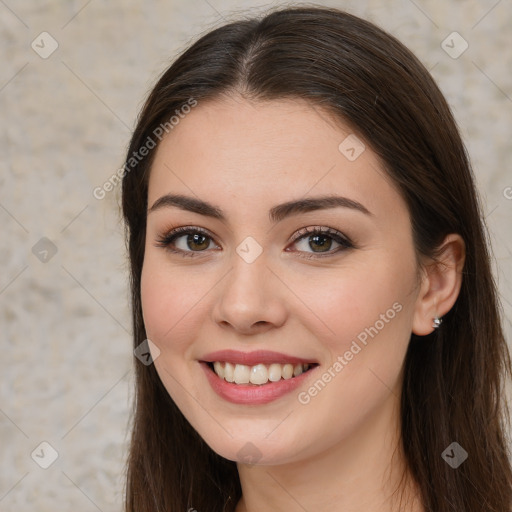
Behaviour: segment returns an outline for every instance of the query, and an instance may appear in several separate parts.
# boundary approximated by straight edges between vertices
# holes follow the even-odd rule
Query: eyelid
[[[306,237],[321,234],[328,235],[331,239],[341,245],[336,249],[323,252],[288,251],[288,245],[285,250],[289,252],[297,252],[301,257],[308,258],[319,258],[333,256],[341,251],[355,247],[351,239],[336,229],[325,226],[317,226],[304,227],[295,232],[290,239],[291,245]],[[157,238],[156,246],[161,247],[173,253],[185,256],[195,257],[208,250],[198,251],[186,251],[179,249],[172,248],[171,245],[176,239],[188,234],[201,234],[205,236],[218,246],[221,246],[216,242],[215,238],[207,229],[196,226],[182,226],[174,228],[170,228]]]
[[[171,250],[169,248],[171,240],[173,241],[181,236],[188,234],[195,234],[199,233],[209,238],[218,245],[215,241],[215,237],[207,229],[196,226],[179,226],[181,227],[170,228],[165,230],[162,235],[157,236],[156,246]],[[187,253],[199,253],[203,251],[186,251],[176,250],[172,252]]]
[[[332,237],[337,237],[341,239],[345,242],[352,244],[351,240],[345,235],[341,232],[333,228],[325,226],[309,226],[299,229],[291,238],[291,242],[295,242],[302,238],[306,237],[307,235],[322,234],[326,234]]]
[[[309,236],[320,234],[329,235],[327,236],[340,245],[340,247],[328,251],[322,252],[289,251],[285,249],[289,252],[296,252],[300,257],[308,259],[318,259],[337,256],[336,255],[346,250],[355,248],[355,245],[347,235],[335,229],[325,226],[308,226],[297,231],[292,237],[291,243],[293,244]]]

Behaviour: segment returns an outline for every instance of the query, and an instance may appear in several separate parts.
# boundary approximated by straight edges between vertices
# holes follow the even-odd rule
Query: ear
[[[457,234],[448,234],[438,249],[439,256],[434,260],[432,259],[423,264],[420,291],[416,300],[412,329],[412,333],[421,336],[434,332],[433,320],[436,315],[442,317],[452,308],[459,294],[462,282],[462,271],[465,260],[465,244],[461,236]]]

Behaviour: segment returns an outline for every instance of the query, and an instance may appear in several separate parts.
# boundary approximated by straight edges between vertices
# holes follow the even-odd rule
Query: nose
[[[234,252],[232,268],[219,284],[217,297],[213,311],[214,321],[223,328],[233,330],[240,334],[248,335],[260,333],[282,326],[286,320],[287,312],[285,295],[286,291],[282,283],[269,267],[264,254],[251,263],[245,261]]]

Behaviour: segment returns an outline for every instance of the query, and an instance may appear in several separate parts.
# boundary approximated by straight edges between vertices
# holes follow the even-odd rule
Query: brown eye
[[[293,244],[298,248],[298,252],[303,253],[306,258],[322,257],[336,254],[346,249],[355,247],[349,238],[337,231],[327,227],[321,227],[319,228],[305,228],[299,231],[297,236],[294,240]],[[339,245],[332,250],[333,243]]]
[[[194,256],[194,253],[203,252],[209,248],[213,238],[204,230],[197,228],[180,227],[172,230],[158,239],[156,245],[167,249],[172,252],[180,254],[184,256]]]
[[[182,236],[186,236],[186,246],[192,250],[196,249],[200,251],[207,249],[209,245],[208,237],[204,235],[200,234],[191,234]],[[182,237],[176,237],[178,239]]]
[[[310,237],[309,246],[311,249],[315,250],[315,248],[319,248],[321,250],[318,252],[323,252],[327,251],[331,248],[333,240],[331,237],[323,235],[314,235]]]
[[[329,256],[336,254],[344,250],[355,247],[349,238],[337,231],[327,227],[318,227],[314,228],[305,228],[299,231],[293,242],[299,249],[297,252],[301,253],[302,257],[311,258]],[[159,238],[156,245],[179,255],[193,257],[199,253],[207,251],[213,241],[213,239],[208,232],[199,228],[181,227],[172,230]],[[332,248],[335,243],[337,247]]]

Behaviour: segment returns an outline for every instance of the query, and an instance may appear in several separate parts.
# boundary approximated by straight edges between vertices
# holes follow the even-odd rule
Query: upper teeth
[[[282,364],[274,363],[267,366],[263,364],[258,364],[254,366],[250,366],[239,364],[234,364],[227,362],[217,362],[213,363],[215,373],[228,382],[239,384],[246,384],[250,383],[258,385],[266,384],[269,380],[273,382],[279,381],[281,378],[288,379],[301,374],[310,368],[310,364]]]

